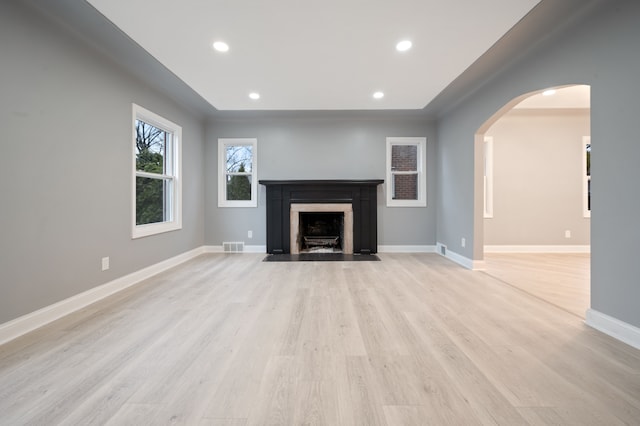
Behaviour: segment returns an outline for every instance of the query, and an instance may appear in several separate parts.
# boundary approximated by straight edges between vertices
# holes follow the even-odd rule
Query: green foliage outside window
[[[164,152],[166,151],[166,143],[169,135],[164,131],[140,120],[136,120],[136,171],[163,175],[165,166]],[[136,181],[136,225],[162,222],[165,220],[165,180],[161,179],[137,176]]]
[[[251,200],[251,186],[250,175],[232,175],[228,176],[227,187],[227,200]],[[240,164],[238,169],[238,173],[246,173],[244,164]]]

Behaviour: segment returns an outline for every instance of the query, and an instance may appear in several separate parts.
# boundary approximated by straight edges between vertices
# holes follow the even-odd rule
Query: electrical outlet
[[[251,239],[253,234],[251,229],[250,231],[249,229],[248,234],[248,238]]]
[[[110,261],[109,257],[103,257],[101,263],[102,267],[102,271],[105,271],[109,269],[110,265]]]
[[[571,238],[571,231],[569,230],[565,230],[565,238]]]
[[[463,247],[463,249],[466,245],[466,240],[463,236],[463,238],[461,238],[461,247]]]

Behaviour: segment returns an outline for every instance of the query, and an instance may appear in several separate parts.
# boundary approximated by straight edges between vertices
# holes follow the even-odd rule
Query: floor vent
[[[445,245],[440,245],[440,253],[442,256],[446,256],[446,251],[447,249]]]
[[[226,253],[242,253],[244,250],[244,242],[223,242],[223,251]]]

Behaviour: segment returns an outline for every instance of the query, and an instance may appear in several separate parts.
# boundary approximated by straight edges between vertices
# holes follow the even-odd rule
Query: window
[[[408,207],[426,207],[426,176],[425,172],[426,156],[426,138],[420,137],[387,137],[387,206]]]
[[[484,149],[484,218],[493,218],[493,137],[485,137],[483,145]]]
[[[590,171],[591,149],[591,145],[590,136],[584,136],[582,142],[582,156],[583,196],[583,217],[591,217],[591,180]]]
[[[218,140],[219,177],[218,194],[218,207],[257,207],[257,138],[225,138]]]
[[[132,237],[137,238],[182,228],[181,215],[181,178],[180,174],[181,164],[181,127],[133,103],[133,215]]]

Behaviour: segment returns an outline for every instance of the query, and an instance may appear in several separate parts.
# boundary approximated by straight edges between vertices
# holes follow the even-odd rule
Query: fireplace
[[[341,203],[314,203],[304,204],[292,203],[290,209],[290,254],[311,253],[336,253],[353,254],[353,210],[351,204]]]
[[[265,185],[267,189],[266,211],[267,219],[267,252],[271,254],[292,254],[322,252],[341,252],[345,254],[372,254],[377,252],[377,188],[384,180],[259,180],[260,184]]]

